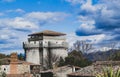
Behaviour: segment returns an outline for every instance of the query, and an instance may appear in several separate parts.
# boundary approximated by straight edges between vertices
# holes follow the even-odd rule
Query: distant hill
[[[8,55],[0,53],[0,65],[6,65],[10,64],[10,55]],[[25,54],[20,53],[19,55],[18,53],[18,59],[22,61],[26,60],[25,59]]]
[[[10,63],[10,55],[7,55],[0,53],[0,65],[5,64],[5,65]]]
[[[104,61],[112,59],[117,53],[120,53],[120,50],[110,50],[105,52],[97,51],[99,52],[94,52],[86,54],[85,55],[89,60],[94,61]]]
[[[6,58],[10,58],[10,55],[8,55],[0,53],[0,59]]]
[[[0,65],[6,65],[10,64],[10,58],[4,58],[0,59]]]

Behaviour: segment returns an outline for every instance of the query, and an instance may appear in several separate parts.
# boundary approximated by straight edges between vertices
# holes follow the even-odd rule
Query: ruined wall
[[[30,73],[30,65],[24,64],[20,64],[18,65],[17,66],[17,73],[19,74]]]
[[[23,74],[27,72],[28,73],[30,73],[30,65],[24,64],[11,64],[9,65],[2,65],[0,66],[1,70],[0,71],[3,71],[7,74]]]
[[[55,73],[56,75],[56,77],[67,77],[67,74],[72,73],[72,68],[69,68],[65,69],[64,71],[64,69]]]
[[[0,67],[0,71],[3,71],[8,74],[10,73],[10,66],[8,65],[1,65]]]

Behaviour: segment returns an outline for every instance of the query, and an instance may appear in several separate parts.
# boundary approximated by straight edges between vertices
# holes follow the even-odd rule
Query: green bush
[[[75,51],[70,52],[66,58],[64,59],[60,58],[58,65],[59,64],[58,66],[71,65],[82,67],[88,66],[89,65],[93,63],[86,58],[84,56],[79,50],[79,52],[74,50]]]
[[[115,72],[112,67],[109,68],[107,68],[103,69],[103,73],[101,74],[96,75],[96,77],[120,77],[120,69],[117,69]]]

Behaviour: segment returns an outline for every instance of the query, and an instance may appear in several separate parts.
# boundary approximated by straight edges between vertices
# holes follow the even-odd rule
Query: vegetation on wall
[[[67,55],[69,56],[65,58],[65,60],[61,58],[59,62],[59,66],[67,65],[71,65],[83,67],[90,65],[92,62],[88,60],[88,59],[84,57],[82,53],[75,50],[74,50]]]

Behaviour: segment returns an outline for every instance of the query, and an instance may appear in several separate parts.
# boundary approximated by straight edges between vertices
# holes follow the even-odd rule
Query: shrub
[[[107,68],[103,69],[103,73],[101,74],[99,74],[95,77],[120,77],[120,69],[115,70],[117,71],[113,70],[113,68],[111,67],[109,68]]]

